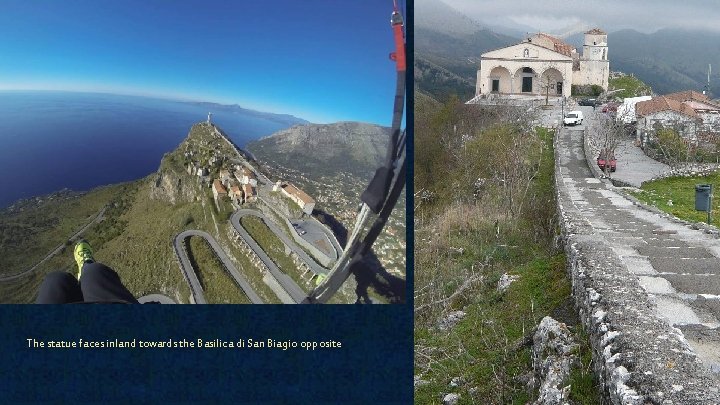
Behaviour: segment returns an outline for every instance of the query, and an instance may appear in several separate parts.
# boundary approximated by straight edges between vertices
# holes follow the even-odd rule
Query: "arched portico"
[[[557,69],[552,67],[545,69],[541,75],[541,93],[553,96],[563,96],[563,91],[566,85],[564,78],[561,72]]]
[[[490,72],[488,79],[488,88],[490,93],[512,93],[512,80],[510,72],[508,69],[502,66],[495,66]]]

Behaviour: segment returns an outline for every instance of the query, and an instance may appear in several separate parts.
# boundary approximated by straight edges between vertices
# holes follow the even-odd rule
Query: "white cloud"
[[[591,27],[598,26],[608,31],[613,31],[629,28],[648,33],[664,28],[700,29],[720,32],[720,10],[715,1],[689,0],[678,1],[674,0],[605,0],[601,1],[581,0],[522,0],[506,1],[484,0],[445,0],[445,3],[486,25],[500,25],[504,22],[509,22],[543,31],[562,31],[574,25]]]

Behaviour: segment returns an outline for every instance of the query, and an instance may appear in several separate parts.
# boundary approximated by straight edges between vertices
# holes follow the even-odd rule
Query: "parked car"
[[[611,102],[609,103],[608,103],[603,106],[601,111],[604,113],[616,113],[619,105],[620,104]]]
[[[578,125],[582,124],[583,119],[583,115],[582,111],[570,111],[570,112],[566,114],[563,120],[563,124],[564,126],[571,125]]]
[[[597,99],[591,98],[587,99],[582,99],[577,103],[581,106],[593,106],[593,107],[597,105]]]
[[[307,233],[300,225],[296,224],[292,224],[295,229],[299,235],[303,235]]]
[[[605,149],[602,149],[599,154],[597,159],[597,163],[600,170],[605,171],[606,167],[608,168],[611,173],[616,171],[617,162],[613,151],[609,151]]]

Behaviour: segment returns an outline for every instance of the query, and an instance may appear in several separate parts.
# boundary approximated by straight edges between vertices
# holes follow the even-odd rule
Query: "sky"
[[[395,64],[387,56],[395,50],[390,21],[392,0],[335,1],[331,0],[286,0],[269,2],[248,0],[122,0],[106,1],[84,0],[0,0],[0,90],[58,90],[106,92],[241,105],[256,110],[291,114],[318,123],[348,120],[368,122],[389,126],[391,122],[396,80]]]
[[[593,27],[601,27],[608,32],[631,28],[644,33],[651,33],[663,28],[681,28],[720,32],[720,3],[716,0],[601,0],[518,0],[508,1],[486,0],[445,0],[445,3],[486,25],[529,27],[535,30],[560,34],[572,31],[578,32]]]

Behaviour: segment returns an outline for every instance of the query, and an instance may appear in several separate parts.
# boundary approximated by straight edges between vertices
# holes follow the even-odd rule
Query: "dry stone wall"
[[[582,323],[589,336],[592,348],[594,368],[605,400],[614,404],[720,404],[720,390],[713,379],[689,347],[681,332],[655,316],[653,304],[635,276],[631,274],[617,255],[575,206],[563,179],[562,163],[558,155],[556,138],[556,155],[555,178],[558,212],[568,264],[567,269],[571,281],[573,298]],[[590,163],[593,159],[585,150]]]

